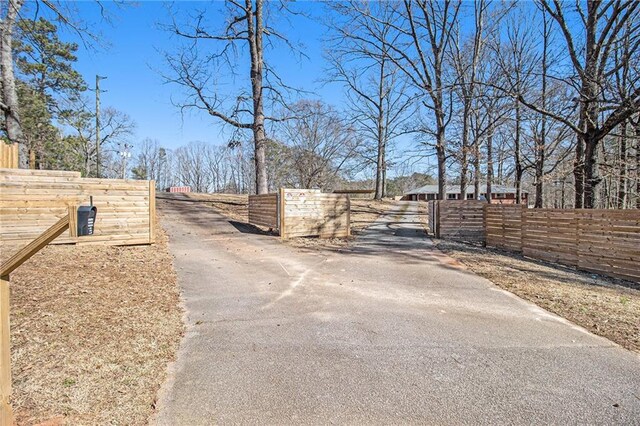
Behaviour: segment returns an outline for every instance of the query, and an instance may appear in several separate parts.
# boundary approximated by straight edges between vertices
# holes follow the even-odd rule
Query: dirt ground
[[[168,362],[174,359],[183,329],[176,277],[165,234],[160,229],[157,244],[150,246],[121,247],[60,245],[48,246],[11,274],[11,328],[13,388],[12,406],[18,424],[115,424],[144,425],[154,410],[156,393],[164,379]],[[5,246],[1,257],[6,258],[10,253]]]
[[[469,270],[488,279],[498,286],[565,318],[587,329],[595,334],[605,337],[628,349],[640,352],[640,284],[596,275],[526,258],[515,254],[454,242],[439,240],[436,246],[452,257],[460,261]]]

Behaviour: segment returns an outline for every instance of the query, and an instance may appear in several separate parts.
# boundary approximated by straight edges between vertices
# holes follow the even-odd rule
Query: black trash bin
[[[97,208],[94,206],[79,206],[77,214],[77,236],[93,235],[95,221],[97,213]]]

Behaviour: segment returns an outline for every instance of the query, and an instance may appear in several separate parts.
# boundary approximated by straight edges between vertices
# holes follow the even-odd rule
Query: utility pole
[[[127,159],[131,157],[131,154],[129,150],[132,146],[125,143],[123,146],[123,150],[119,152],[119,154],[122,158],[122,179],[126,179],[126,171]]]
[[[95,91],[96,103],[96,117],[95,115],[96,123],[96,129],[95,133],[96,137],[96,177],[100,179],[100,92],[99,83],[101,79],[105,79],[108,77],[96,75]]]

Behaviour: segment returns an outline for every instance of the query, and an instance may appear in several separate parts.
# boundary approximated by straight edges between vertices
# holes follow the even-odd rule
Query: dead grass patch
[[[605,337],[628,349],[640,352],[640,284],[601,276],[543,262],[527,259],[520,255],[453,242],[438,240],[436,245],[447,254],[463,263],[469,270],[488,279],[498,286],[534,303],[579,325],[598,335]]]
[[[77,424],[146,424],[154,410],[156,393],[164,379],[168,361],[174,359],[183,329],[176,277],[165,234],[159,229],[157,245],[149,246],[115,247],[97,246],[48,246],[11,274],[11,302],[13,395],[12,402],[18,424],[36,424],[42,422]]]

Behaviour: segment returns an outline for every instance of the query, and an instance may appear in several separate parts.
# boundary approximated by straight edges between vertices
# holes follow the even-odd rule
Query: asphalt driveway
[[[559,423],[640,424],[640,357],[500,289],[464,269],[434,247],[416,219],[416,206],[409,203],[368,229],[353,248],[345,252],[304,252],[281,243],[277,237],[257,234],[190,200],[158,200],[184,298],[188,328],[170,377],[159,397],[158,425],[259,424],[503,424]]]

